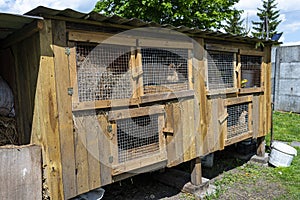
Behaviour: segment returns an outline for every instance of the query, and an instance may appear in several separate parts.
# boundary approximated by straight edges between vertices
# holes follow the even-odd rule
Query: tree
[[[175,26],[179,26],[183,25],[189,27],[197,27],[201,29],[219,29],[224,27],[223,22],[237,12],[232,6],[240,0],[213,0],[215,1],[207,0],[176,0],[178,1],[170,0],[99,0],[95,6],[94,11],[107,15],[113,15],[115,14],[127,18],[138,18],[147,21],[153,21],[162,24],[171,24]]]
[[[278,34],[276,30],[278,25],[280,24],[281,20],[278,20],[279,16],[280,16],[279,12],[280,11],[276,9],[277,7],[277,3],[275,3],[275,0],[263,0],[263,8],[257,8],[258,10],[257,16],[258,16],[260,21],[256,22],[252,21],[254,32],[251,34],[255,37],[263,39],[270,39],[274,34]]]
[[[242,11],[238,12],[234,12],[234,14],[227,19],[226,22],[227,24],[224,29],[227,33],[229,33],[237,35],[246,36],[249,32],[243,25],[244,19],[241,19],[241,15]]]

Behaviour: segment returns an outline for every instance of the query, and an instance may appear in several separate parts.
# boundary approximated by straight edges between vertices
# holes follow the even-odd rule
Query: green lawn
[[[242,195],[251,199],[280,199],[289,200],[300,199],[300,148],[296,148],[298,152],[298,156],[294,157],[293,161],[290,167],[285,168],[281,167],[276,168],[259,166],[254,164],[245,164],[232,171],[224,172],[222,178],[214,182],[218,189],[215,195],[207,197],[207,199],[234,199],[239,198],[232,193]],[[284,141],[290,143],[293,141],[300,141],[300,115],[298,114],[290,113],[274,112],[273,118],[274,140]],[[266,138],[268,146],[270,139],[270,133]]]

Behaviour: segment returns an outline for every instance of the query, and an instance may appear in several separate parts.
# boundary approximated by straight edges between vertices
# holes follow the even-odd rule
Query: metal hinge
[[[70,49],[71,48],[67,47],[65,49],[65,54],[69,56],[70,54]]]
[[[72,96],[73,94],[73,88],[68,88],[68,95]]]

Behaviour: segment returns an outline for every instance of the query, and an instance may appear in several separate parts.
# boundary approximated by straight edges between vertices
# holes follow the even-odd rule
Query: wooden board
[[[205,47],[205,49],[210,50],[216,51],[220,51],[229,52],[238,53],[238,51],[239,49],[234,47],[218,44],[206,44]]]
[[[52,29],[50,20],[45,20],[45,25],[40,35],[41,54],[39,66],[38,77],[36,85],[36,89],[34,105],[32,129],[32,138],[31,143],[40,144],[42,147],[45,182],[47,185],[48,191],[46,190],[51,199],[64,199],[63,186],[62,179],[61,153],[59,150],[61,146],[60,141],[59,131],[57,103],[55,77],[56,79],[53,55],[53,50],[50,48],[52,43]]]
[[[70,198],[76,196],[76,187],[74,145],[73,127],[72,118],[72,97],[68,93],[68,88],[72,87],[70,79],[70,74],[69,67],[70,65],[68,56],[65,52],[67,46],[66,35],[66,27],[65,22],[59,21],[53,21],[52,26],[55,31],[53,33],[53,52],[55,56],[54,59],[56,82],[57,103],[59,115],[58,114],[59,125],[59,129],[61,144],[60,148],[62,160],[61,159],[63,183],[65,198]]]
[[[10,146],[0,147],[0,161],[1,165],[0,170],[0,199],[18,200],[23,199],[42,199],[42,174],[41,169],[42,165],[41,158],[41,148],[38,146],[31,146]]]

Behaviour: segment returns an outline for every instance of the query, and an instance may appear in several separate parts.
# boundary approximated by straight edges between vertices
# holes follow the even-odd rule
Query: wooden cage
[[[102,186],[132,176],[137,173],[147,172],[193,160],[207,154],[248,138],[257,138],[261,143],[271,128],[271,65],[270,56],[272,42],[265,42],[265,47],[256,49],[256,43],[262,41],[252,38],[232,36],[227,34],[208,32],[193,29],[168,27],[174,31],[160,29],[138,30],[132,34],[117,34],[139,27],[149,27],[153,25],[137,20],[128,20],[116,17],[107,17],[94,13],[87,15],[70,10],[59,11],[41,7],[26,14],[45,18],[33,19],[22,27],[1,40],[0,60],[1,66],[0,75],[9,82],[14,92],[18,131],[23,144],[31,143],[41,145],[43,156],[43,171],[46,185],[45,192],[53,199],[68,199]]]

